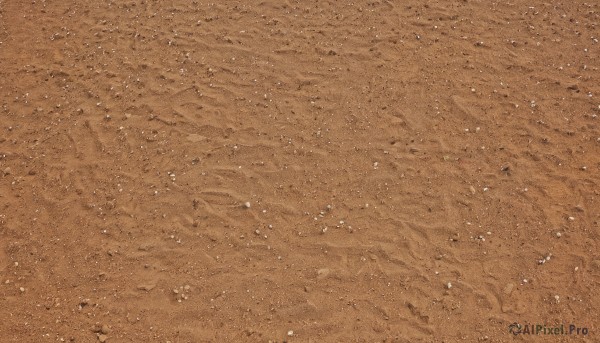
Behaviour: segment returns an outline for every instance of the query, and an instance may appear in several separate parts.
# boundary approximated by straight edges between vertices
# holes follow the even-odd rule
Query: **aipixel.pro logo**
[[[558,325],[554,326],[548,326],[544,324],[520,324],[515,322],[509,325],[508,328],[509,332],[515,335],[578,335],[587,336],[589,333],[589,329],[586,327],[581,327],[574,324],[570,324],[567,326],[563,324]]]

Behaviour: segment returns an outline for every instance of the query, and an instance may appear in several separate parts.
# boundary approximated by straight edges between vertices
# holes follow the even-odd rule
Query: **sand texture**
[[[0,0],[0,342],[514,342],[600,342],[600,3],[596,1],[449,1],[349,1],[33,0]],[[590,334],[546,337],[512,336],[507,327],[513,323],[585,326]]]

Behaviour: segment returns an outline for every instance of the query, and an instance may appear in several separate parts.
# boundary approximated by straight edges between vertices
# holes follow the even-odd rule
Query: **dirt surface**
[[[600,342],[600,56],[600,4],[596,1],[336,1],[244,1],[132,0],[128,1],[0,0],[0,342],[511,342]],[[525,336],[509,333],[510,323],[587,328],[587,334]]]

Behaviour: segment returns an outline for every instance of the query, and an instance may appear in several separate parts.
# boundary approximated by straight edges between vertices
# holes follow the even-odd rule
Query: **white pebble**
[[[452,285],[449,281],[446,286],[447,289],[451,289],[452,287]]]
[[[249,202],[245,202],[244,205],[245,208],[250,208],[251,207],[251,203]]]
[[[557,238],[559,238],[563,235],[559,232],[557,232],[556,235]]]
[[[288,336],[293,336],[294,334],[293,330],[289,330],[287,333]]]

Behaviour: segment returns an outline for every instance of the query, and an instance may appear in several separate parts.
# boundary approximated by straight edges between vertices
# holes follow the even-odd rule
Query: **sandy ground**
[[[600,48],[600,4],[596,1],[352,1],[183,1],[0,0],[0,342],[423,342],[600,342]],[[512,335],[507,328],[512,323],[586,327],[588,334],[554,336]]]

